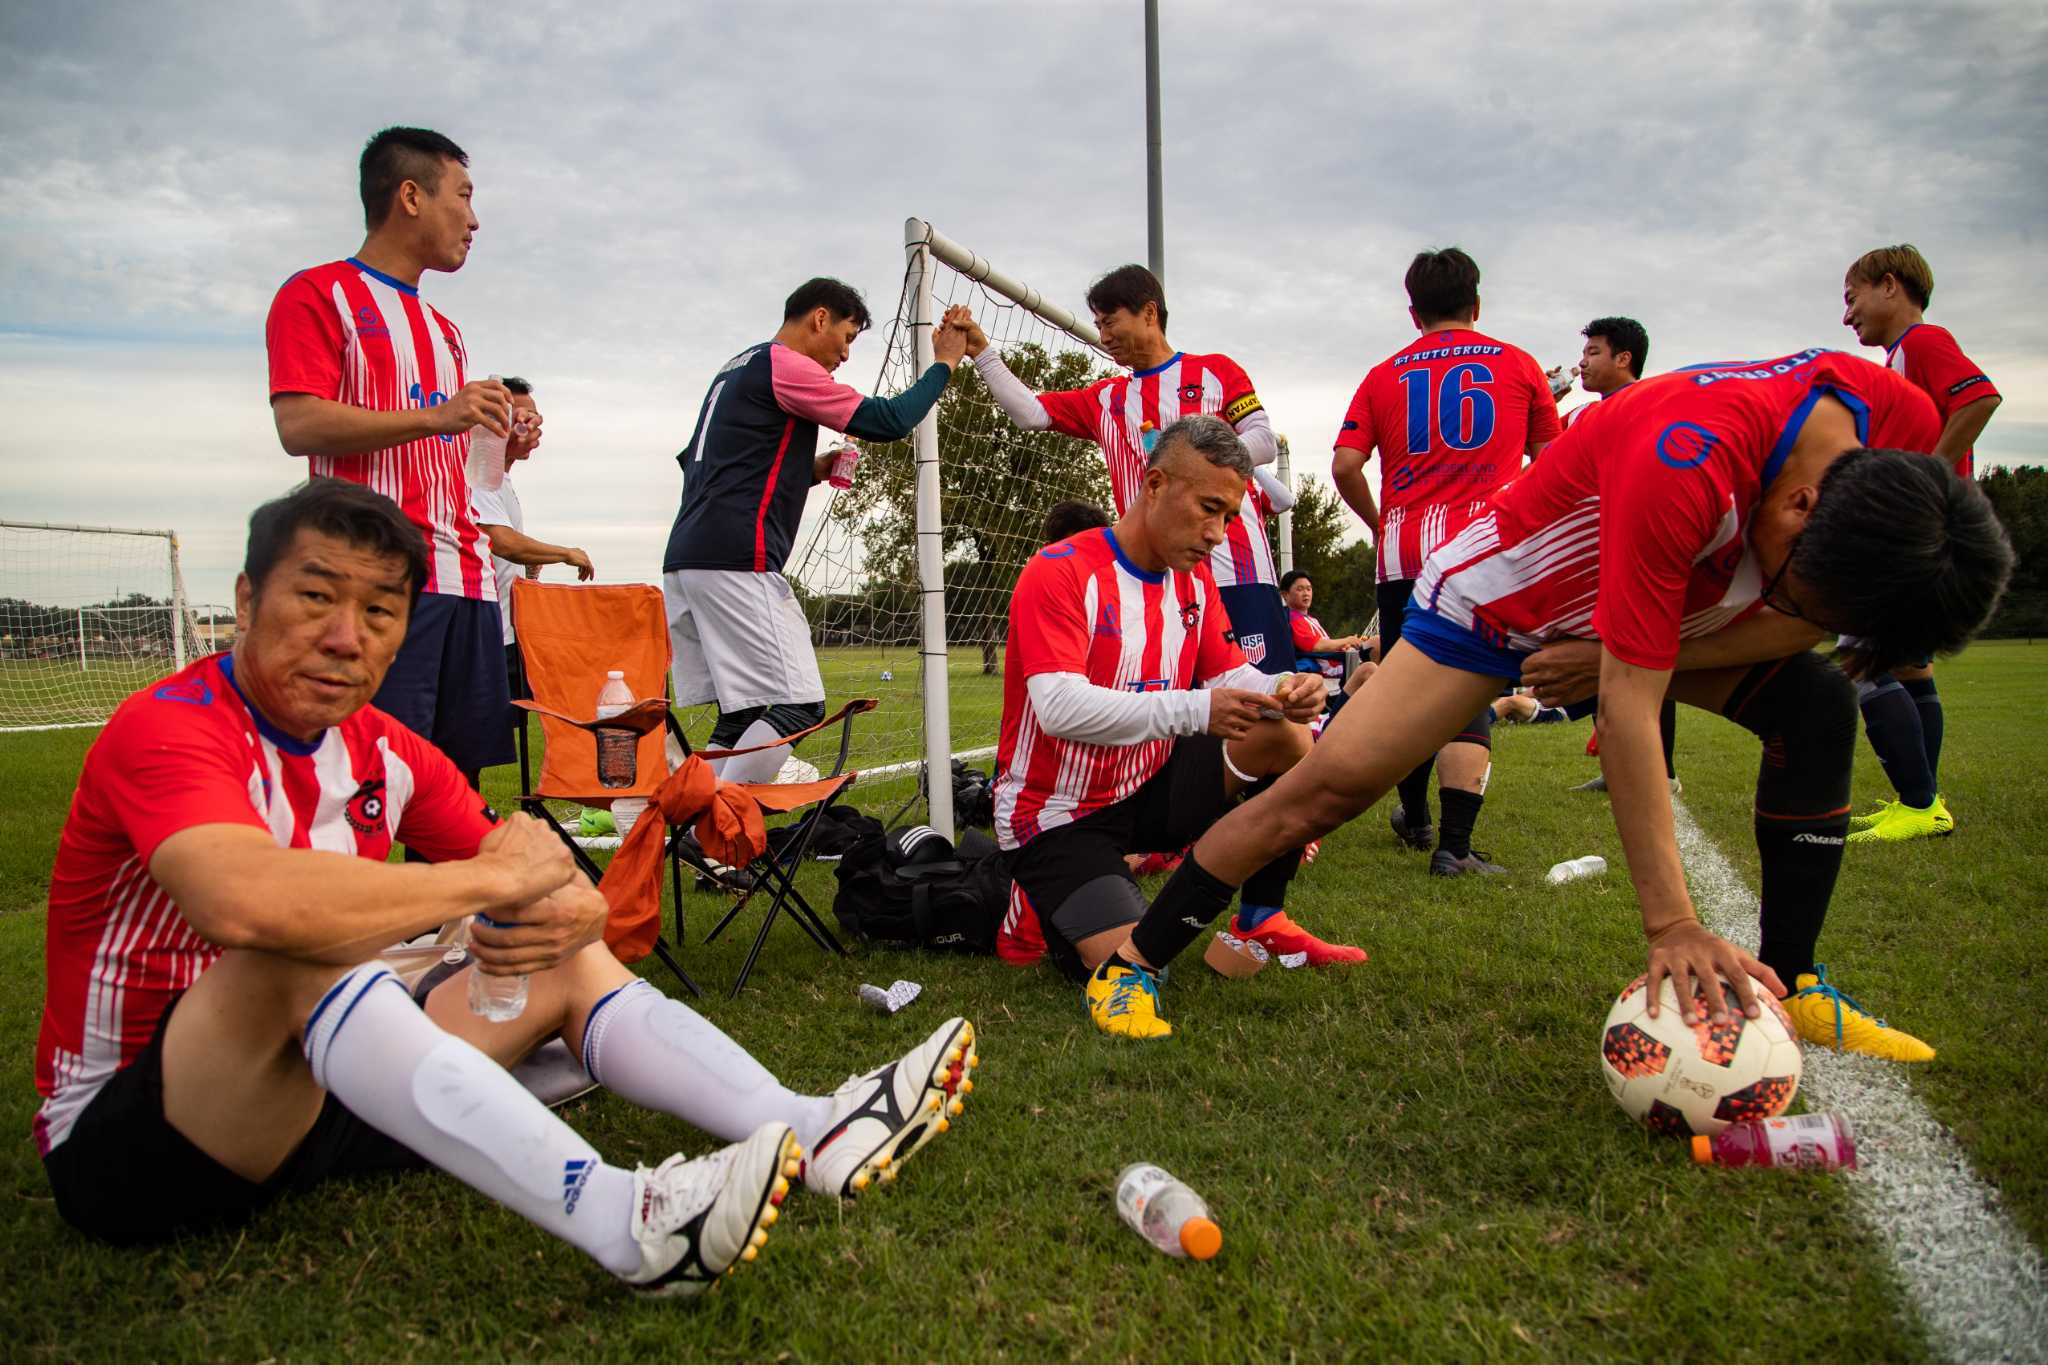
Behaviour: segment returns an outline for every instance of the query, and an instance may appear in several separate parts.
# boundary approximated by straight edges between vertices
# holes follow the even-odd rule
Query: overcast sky
[[[177,528],[195,600],[227,598],[249,508],[301,477],[270,426],[261,329],[271,295],[295,269],[351,254],[362,239],[354,162],[367,135],[391,122],[438,127],[470,152],[481,232],[462,272],[425,278],[422,292],[464,329],[475,374],[522,372],[537,383],[549,435],[519,480],[533,534],[588,547],[606,580],[654,580],[681,482],[674,459],[718,364],[773,331],[787,290],[815,272],[845,277],[887,318],[902,282],[901,220],[914,213],[1077,311],[1091,278],[1146,251],[1141,3],[527,4],[206,4],[6,5],[0,29],[0,517]],[[1575,358],[1585,320],[1618,311],[1648,325],[1652,368],[1855,341],[1840,324],[1842,270],[1864,248],[1918,243],[1937,271],[1933,310],[2006,394],[1978,458],[2013,463],[2048,459],[2048,292],[2039,227],[2048,212],[2048,9],[2030,5],[1511,6],[1200,5],[1162,4],[1167,272],[1175,344],[1231,354],[1249,371],[1303,470],[1326,471],[1329,441],[1364,370],[1412,336],[1399,279],[1416,248],[1458,242],[1482,264],[1483,328],[1554,363]],[[841,377],[867,389],[881,363],[880,330],[860,341]]]

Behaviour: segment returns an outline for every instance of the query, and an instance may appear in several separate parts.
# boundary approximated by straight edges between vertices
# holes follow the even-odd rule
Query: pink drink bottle
[[[1848,1120],[1829,1114],[1810,1114],[1735,1122],[1715,1136],[1698,1135],[1691,1138],[1694,1161],[1731,1167],[1758,1166],[1821,1170],[1854,1169],[1857,1165],[1855,1133]]]
[[[849,441],[839,446],[826,480],[834,489],[845,490],[851,486],[853,473],[862,452],[853,442]]]

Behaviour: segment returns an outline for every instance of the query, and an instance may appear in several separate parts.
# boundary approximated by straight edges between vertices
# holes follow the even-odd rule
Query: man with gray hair
[[[1113,526],[1087,530],[1042,550],[1025,567],[1014,589],[996,782],[996,831],[1018,894],[1037,915],[1054,961],[1084,985],[1091,1016],[1106,1032],[1142,1038],[1165,1036],[1150,977],[1116,956],[1146,906],[1123,857],[1129,852],[1179,852],[1244,795],[1261,791],[1309,751],[1307,724],[1323,707],[1322,680],[1306,674],[1272,677],[1251,666],[1233,640],[1208,560],[1238,508],[1252,464],[1241,438],[1219,417],[1195,414],[1171,424],[1150,450],[1136,496]],[[1244,901],[1279,906],[1301,857],[1298,849],[1276,857],[1246,882]],[[1324,944],[1325,961],[1360,961],[1363,951]],[[1300,934],[1282,911],[1266,922]]]

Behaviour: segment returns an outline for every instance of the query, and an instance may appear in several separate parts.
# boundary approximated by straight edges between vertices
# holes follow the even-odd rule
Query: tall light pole
[[[1158,0],[1145,0],[1145,57],[1148,191],[1148,264],[1153,274],[1164,283],[1164,243],[1162,197],[1160,88],[1158,43]]]

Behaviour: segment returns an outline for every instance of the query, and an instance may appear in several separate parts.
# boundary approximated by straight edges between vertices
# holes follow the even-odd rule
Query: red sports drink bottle
[[[1733,1167],[1752,1166],[1785,1167],[1819,1170],[1854,1169],[1857,1165],[1855,1134],[1848,1120],[1829,1114],[1808,1114],[1736,1122],[1714,1136],[1699,1135],[1692,1137],[1692,1151],[1695,1162]]]

